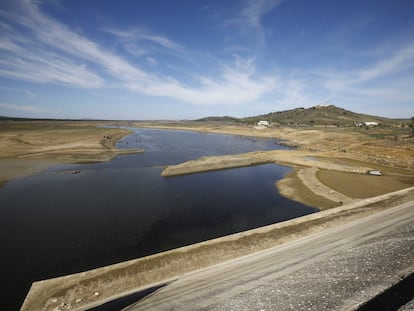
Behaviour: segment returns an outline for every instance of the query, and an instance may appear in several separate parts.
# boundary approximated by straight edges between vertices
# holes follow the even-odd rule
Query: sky
[[[394,118],[409,118],[414,115],[414,0],[351,0],[343,1],[321,0],[170,0],[133,1],[121,0],[36,0],[0,0],[0,115],[22,117],[83,119],[172,120],[195,119],[208,116],[224,116],[245,117],[302,107],[310,107],[321,104],[332,104],[352,111]]]

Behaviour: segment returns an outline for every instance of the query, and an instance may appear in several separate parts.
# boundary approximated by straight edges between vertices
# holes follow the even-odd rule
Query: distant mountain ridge
[[[197,121],[229,121],[252,124],[256,123],[262,120],[283,126],[313,126],[317,125],[324,126],[353,126],[357,123],[370,122],[376,122],[381,125],[390,126],[396,126],[407,123],[409,119],[394,119],[376,116],[357,113],[331,105],[318,105],[308,108],[303,108],[303,107],[277,112],[273,112],[266,114],[238,119],[226,116],[227,117],[212,117],[200,119]]]
[[[200,121],[205,122],[203,121],[214,122],[240,122],[241,120],[241,119],[233,117],[227,116],[209,116],[211,117],[207,117],[195,120],[196,121]]]
[[[256,124],[260,121],[267,121],[274,125],[295,127],[308,126],[337,126],[344,127],[366,122],[376,122],[380,125],[385,126],[407,126],[411,123],[408,115],[407,119],[395,119],[363,114],[354,112],[332,105],[319,105],[308,108],[301,107],[289,110],[274,112],[251,117],[239,118],[228,116],[211,116],[195,120],[193,121],[200,122],[235,123]],[[18,117],[0,116],[0,121],[31,121],[115,121],[117,120],[79,119],[45,119]]]

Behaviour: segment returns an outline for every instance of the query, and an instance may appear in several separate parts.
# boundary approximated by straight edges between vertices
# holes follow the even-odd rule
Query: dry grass
[[[123,136],[130,132],[126,130],[102,128],[96,127],[103,124],[76,122],[29,121],[15,122],[0,122],[0,158],[33,158],[52,159],[56,158],[71,159],[89,161],[94,160],[90,155],[101,155],[104,157],[109,153],[114,152],[114,144]],[[108,135],[110,139],[103,137]]]
[[[111,159],[117,155],[124,153],[137,152],[137,150],[119,150],[115,148],[115,143],[122,137],[130,133],[130,132],[124,129],[112,128],[103,128],[98,126],[104,126],[110,124],[106,122],[83,122],[49,121],[0,121],[0,184],[4,183],[9,179],[34,173],[51,164],[66,162],[73,163],[106,161]]]
[[[333,189],[353,198],[366,198],[379,195],[385,193],[400,190],[414,185],[414,174],[410,176],[393,175],[375,176],[368,175],[358,176],[357,175],[343,172],[336,172],[324,170],[320,170],[317,174],[318,179],[323,183]]]
[[[208,132],[275,138],[281,139],[288,145],[297,147],[296,151],[284,151],[261,153],[252,153],[240,155],[217,157],[207,157],[173,166],[164,171],[165,175],[183,174],[218,169],[274,162],[290,166],[296,166],[296,170],[277,183],[278,190],[284,196],[311,206],[323,209],[341,205],[343,200],[332,201],[329,191],[324,196],[319,192],[304,185],[303,181],[298,176],[298,171],[304,167],[314,167],[322,169],[315,175],[323,185],[352,198],[363,198],[398,190],[414,185],[414,139],[408,136],[408,130],[399,128],[372,128],[368,129],[342,128],[286,128],[278,127],[257,130],[250,126],[202,122],[188,122],[186,123],[166,123],[160,124],[140,123],[135,126],[175,128]],[[359,174],[349,174],[351,170],[363,172],[368,168],[378,169],[385,173],[383,177],[375,177]],[[324,188],[319,186],[314,183],[315,188]],[[314,161],[308,159],[313,157]]]
[[[371,128],[367,130],[359,128],[353,128],[347,127],[343,128],[321,127],[297,128],[279,127],[267,128],[258,130],[251,126],[236,124],[226,124],[215,122],[165,122],[161,123],[153,122],[136,122],[131,125],[139,127],[151,127],[171,129],[194,130],[194,131],[251,136],[281,139],[288,145],[297,147],[301,150],[314,152],[332,156],[359,160],[371,163],[375,163],[393,167],[409,169],[414,170],[414,138],[409,136],[410,132],[408,128],[385,127]]]
[[[283,151],[264,153],[256,153],[219,157],[207,157],[168,168],[163,174],[168,175],[180,174],[274,162],[299,167],[315,167],[321,169],[317,174],[318,179],[326,186],[353,198],[361,198],[397,190],[414,184],[413,172],[414,168],[414,139],[409,137],[406,129],[394,128],[373,128],[368,130],[349,128],[287,128],[277,127],[258,130],[246,125],[200,122],[169,122],[158,123],[141,122],[131,123],[117,122],[129,126],[190,130],[281,139],[288,145],[297,147],[296,151]],[[26,121],[0,121],[0,185],[10,179],[39,171],[49,164],[65,162],[92,162],[109,160],[121,153],[134,152],[133,150],[117,150],[114,146],[121,137],[128,134],[128,130],[99,127],[111,124],[107,122]],[[305,186],[295,171],[277,184],[280,192],[290,198],[314,207],[327,208],[340,205],[340,201],[333,202],[328,196],[324,197]],[[396,174],[395,171],[376,179],[360,175],[339,173],[357,170],[363,171],[367,168],[379,169],[384,172],[394,168],[407,169]],[[349,183],[362,186],[350,189]],[[312,162],[309,157],[315,158]]]

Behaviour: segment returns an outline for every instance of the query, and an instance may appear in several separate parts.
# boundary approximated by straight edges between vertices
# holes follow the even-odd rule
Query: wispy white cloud
[[[47,112],[47,110],[36,106],[28,105],[21,105],[9,103],[0,103],[0,108],[4,109],[9,110],[27,113],[35,114]]]
[[[101,86],[103,81],[100,77],[87,69],[85,65],[76,63],[53,53],[41,53],[35,54],[28,50],[23,49],[28,54],[22,57],[11,55],[0,60],[0,75],[14,79],[23,80],[39,83],[60,83],[85,88],[92,88]]]
[[[405,46],[393,52],[387,57],[378,60],[369,66],[352,70],[332,71],[320,72],[319,75],[325,78],[324,85],[325,87],[334,91],[341,90],[349,90],[358,86],[369,87],[367,84],[383,79],[387,79],[397,74],[398,76],[394,78],[392,82],[401,80],[405,78],[404,72],[408,72],[414,68],[414,43],[410,43]]]
[[[367,113],[371,113],[383,107],[389,107],[390,103],[399,103],[399,111],[392,109],[382,108],[381,114],[397,117],[404,117],[414,113],[412,104],[414,100],[414,80],[413,76],[414,62],[414,44],[409,42],[402,46],[396,47],[388,47],[388,52],[371,58],[371,64],[365,66],[348,69],[340,68],[322,70],[320,66],[316,66],[314,70],[298,69],[285,70],[279,74],[279,81],[278,86],[268,97],[268,102],[273,102],[276,109],[288,109],[300,106],[309,107],[324,102],[329,101],[334,104],[358,111],[362,108]]]
[[[357,72],[356,77],[356,82],[362,82],[376,79],[388,75],[414,68],[414,43],[408,45],[394,53],[391,57],[380,61],[374,65],[366,69]]]
[[[266,40],[265,31],[262,22],[263,17],[268,14],[285,1],[283,0],[246,0],[244,4],[241,9],[236,16],[233,16],[224,22],[226,23],[224,24],[236,26],[238,29],[242,29],[246,30],[246,27],[254,32],[257,37],[259,42],[264,45]]]
[[[205,76],[197,76],[198,86],[191,86],[185,85],[176,80],[172,79],[167,80],[162,83],[155,83],[148,85],[143,89],[141,84],[131,84],[132,89],[139,90],[148,94],[156,94],[160,96],[168,96],[190,103],[201,105],[228,105],[243,104],[259,98],[266,93],[276,88],[278,80],[274,77],[263,77],[259,78],[255,77],[254,67],[251,60],[244,61],[238,58],[232,66],[227,65],[222,68],[220,76],[213,79]]]
[[[145,60],[147,61],[147,63],[153,66],[157,65],[158,63],[156,59],[152,57],[147,56],[146,58],[145,56]]]
[[[307,106],[311,103],[314,103],[320,99],[310,98],[309,96],[313,93],[309,93],[306,87],[306,82],[300,79],[291,78],[284,81],[283,88],[280,90],[278,102],[278,106],[285,107],[293,108],[294,107]]]
[[[355,110],[359,111],[360,107],[364,108],[366,113],[371,113],[374,111],[381,112],[377,109],[383,109],[382,114],[387,114],[386,110],[388,109],[388,116],[403,117],[404,109],[407,114],[414,113],[412,104],[414,101],[414,90],[412,86],[414,83],[413,75],[414,63],[414,44],[410,42],[401,47],[388,47],[388,52],[385,54],[375,55],[365,67],[360,67],[348,69],[337,69],[321,70],[320,68],[310,76],[305,77],[312,89],[306,88],[307,94],[316,93],[315,90],[319,90],[319,94],[339,105],[345,105]],[[388,108],[393,103],[398,103],[400,108],[399,112]]]
[[[115,39],[119,41],[125,52],[135,60],[145,60],[146,63],[152,66],[158,65],[160,63],[157,59],[159,55],[170,54],[186,57],[187,53],[184,47],[180,44],[171,40],[167,37],[156,34],[144,27],[136,27],[128,30],[113,29],[104,29],[103,31],[115,37]]]
[[[238,61],[233,65],[222,66],[218,78],[196,75],[196,84],[185,84],[169,76],[153,74],[142,69],[121,56],[107,51],[97,43],[71,30],[66,26],[41,12],[37,3],[27,0],[14,5],[12,10],[0,9],[0,14],[12,30],[4,33],[0,40],[3,53],[0,63],[0,75],[11,78],[41,83],[58,83],[87,88],[96,88],[113,85],[135,91],[152,96],[165,96],[195,104],[227,104],[244,103],[249,100],[256,99],[274,87],[274,79],[270,77],[256,77],[252,70],[253,66],[251,61],[247,61],[248,70],[241,66],[242,61]],[[125,38],[151,42],[165,48],[177,51],[182,50],[182,46],[166,38],[138,28],[131,32],[122,32],[112,30],[112,34]],[[19,32],[15,29],[25,27],[25,32]]]
[[[13,42],[18,48],[14,47],[14,54],[20,57],[16,59],[11,56],[9,62],[12,66],[20,63],[31,63],[36,66],[38,60],[41,65],[46,64],[46,69],[52,69],[48,72],[37,65],[33,71],[36,77],[46,76],[51,79],[44,79],[37,82],[68,82],[76,86],[93,87],[102,86],[103,78],[89,67],[89,63],[97,64],[113,76],[133,78],[141,78],[146,77],[145,73],[131,65],[122,58],[104,51],[98,44],[72,31],[59,22],[50,18],[42,13],[36,3],[26,1],[16,3],[13,11],[0,10],[1,15],[14,23],[26,28],[25,44],[18,44],[21,42]],[[26,73],[17,65],[15,78],[24,78],[33,81],[32,75]],[[3,74],[11,75],[11,70],[3,70]],[[9,42],[14,37],[9,33]],[[74,72],[70,68],[75,68]]]
[[[283,2],[285,0],[249,0],[246,5],[242,10],[241,15],[247,23],[251,27],[256,31],[261,43],[264,44],[265,40],[265,35],[262,24],[262,19],[265,15],[269,13]]]
[[[15,92],[25,94],[26,98],[29,99],[34,99],[36,96],[36,94],[31,91],[27,89],[22,89],[14,87],[0,86],[0,90]]]
[[[371,64],[361,68],[345,70],[341,69],[321,70],[319,64],[313,72],[302,69],[283,68],[279,70],[269,68],[276,64],[270,64],[265,72],[258,72],[255,58],[234,56],[230,59],[209,58],[207,67],[201,60],[199,66],[181,66],[186,55],[191,55],[191,62],[198,61],[203,57],[188,48],[162,35],[157,34],[143,27],[132,28],[128,31],[111,29],[105,29],[106,33],[116,37],[123,45],[125,49],[124,53],[107,49],[105,45],[74,31],[64,24],[46,15],[37,2],[28,0],[0,5],[0,76],[14,79],[40,83],[51,83],[69,85],[74,87],[106,90],[118,89],[131,91],[150,96],[165,97],[196,105],[248,105],[259,102],[264,106],[275,104],[275,109],[314,105],[329,99],[334,103],[356,98],[372,102],[386,97],[390,102],[394,96],[402,101],[414,101],[414,91],[412,87],[412,70],[414,66],[414,43],[409,43],[388,53],[386,58],[383,53],[372,57]],[[262,0],[260,1],[247,1],[237,15],[237,23],[245,25],[257,35],[260,41],[265,42],[265,32],[263,26],[263,18],[281,4],[283,0]],[[157,53],[170,53],[170,57],[181,57],[179,64],[168,64],[159,59]],[[27,106],[12,106],[16,109],[32,109]],[[11,104],[3,104],[2,108],[13,109]],[[165,72],[174,72],[176,76],[172,76]],[[180,70],[174,70],[173,66],[178,66]],[[248,51],[244,51],[243,55],[249,55]]]
[[[158,35],[143,27],[136,27],[138,28],[133,28],[127,31],[123,30],[115,29],[104,29],[104,31],[117,37],[123,41],[127,43],[131,43],[132,42],[137,44],[141,41],[147,41],[158,45],[165,48],[177,51],[183,51],[184,47],[178,43],[175,42],[167,38],[168,37]]]
[[[0,63],[0,75],[10,78],[23,80],[40,83],[60,83],[82,87],[97,87],[101,85],[103,81],[99,76],[87,68],[85,64],[56,51],[53,47],[57,47],[61,50],[64,46],[61,37],[59,41],[54,39],[52,33],[57,34],[55,23],[48,23],[47,18],[43,18],[35,6],[27,2],[16,4],[16,11],[9,11],[0,8],[0,16],[9,21],[9,23],[0,37],[0,52],[2,56]],[[38,40],[32,38],[32,33],[16,30],[15,24],[26,27],[28,31],[32,31]]]

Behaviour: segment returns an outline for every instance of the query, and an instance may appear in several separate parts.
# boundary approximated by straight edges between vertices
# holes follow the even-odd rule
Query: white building
[[[359,127],[364,126],[378,126],[379,124],[378,122],[367,121],[360,123],[358,123],[354,124]]]
[[[364,122],[364,125],[367,126],[378,126],[378,122]]]
[[[260,121],[257,123],[258,127],[267,127],[271,124],[267,121]]]

